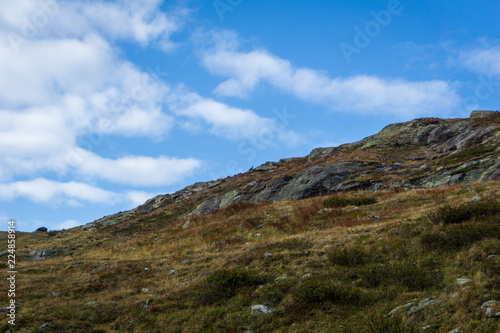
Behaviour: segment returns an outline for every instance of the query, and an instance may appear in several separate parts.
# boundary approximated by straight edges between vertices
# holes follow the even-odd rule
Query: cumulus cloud
[[[180,179],[191,175],[195,170],[201,166],[201,162],[192,158],[185,159],[173,158],[162,156],[155,158],[143,156],[128,156],[116,159],[112,159],[104,158],[98,155],[82,149],[77,149],[76,153],[80,159],[77,164],[76,169],[78,173],[93,179],[99,179],[115,183],[136,186],[157,186],[170,185],[176,183]]]
[[[21,197],[26,198],[32,201],[40,203],[58,203],[62,202],[72,204],[80,204],[84,202],[93,203],[113,204],[120,200],[119,195],[113,192],[104,190],[100,188],[83,183],[73,181],[63,183],[43,178],[38,178],[30,181],[20,181],[4,184],[0,184],[0,199],[5,200],[12,200]]]
[[[475,72],[486,75],[491,75],[500,76],[500,45],[496,45],[494,46],[489,46],[461,52],[458,59],[459,62],[468,69]]]
[[[361,75],[343,78],[331,78],[324,72],[307,68],[296,68],[287,60],[274,55],[263,49],[256,49],[249,51],[241,51],[237,38],[234,33],[226,32],[222,33],[212,32],[207,35],[213,42],[212,46],[202,53],[202,63],[211,73],[227,78],[224,82],[220,83],[214,91],[218,95],[244,98],[256,88],[259,84],[266,83],[278,88],[285,92],[290,93],[303,100],[327,106],[331,110],[346,112],[371,113],[382,113],[396,115],[407,115],[414,116],[431,112],[438,114],[443,114],[459,104],[459,98],[453,87],[447,82],[436,80],[415,82],[399,79],[386,79],[373,76]]]
[[[113,40],[121,39],[136,42],[143,46],[154,45],[165,51],[169,51],[176,46],[170,38],[173,33],[181,29],[186,18],[189,14],[189,10],[176,8],[166,12],[159,10],[163,0],[139,0],[133,1],[121,0],[117,2],[101,1],[88,2],[84,1],[26,0],[19,0],[14,3],[0,2],[0,25],[9,31],[10,41],[16,43],[23,40],[57,36],[59,38],[80,38],[90,33],[97,33]]]

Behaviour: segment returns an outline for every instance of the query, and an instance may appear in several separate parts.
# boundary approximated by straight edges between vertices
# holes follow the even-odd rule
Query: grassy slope
[[[46,331],[72,332],[239,332],[245,329],[257,332],[371,332],[408,332],[430,324],[429,332],[447,332],[459,326],[466,332],[495,332],[499,320],[485,317],[481,304],[490,299],[500,300],[499,262],[486,259],[490,254],[500,254],[499,214],[445,226],[431,223],[428,216],[446,204],[456,206],[478,195],[498,201],[498,181],[426,190],[358,192],[341,195],[347,198],[375,196],[377,203],[358,207],[333,208],[319,215],[326,197],[278,203],[238,204],[205,217],[192,218],[185,229],[183,220],[164,220],[154,215],[142,222],[146,227],[118,229],[111,227],[92,232],[76,229],[50,233],[33,233],[18,235],[18,251],[26,253],[37,248],[51,249],[66,248],[65,254],[36,262],[20,261],[19,266],[17,302],[23,302],[18,317],[17,331],[36,332],[41,324],[52,323]],[[398,315],[389,319],[381,316],[397,306],[428,297],[439,298],[441,303],[414,316]],[[277,313],[265,316],[250,316],[250,305],[265,304],[277,309]],[[465,275],[474,281],[460,288],[455,279]],[[1,302],[7,304],[7,293],[1,293]],[[209,272],[216,272],[206,278],[200,275]],[[0,329],[7,330],[6,320]]]

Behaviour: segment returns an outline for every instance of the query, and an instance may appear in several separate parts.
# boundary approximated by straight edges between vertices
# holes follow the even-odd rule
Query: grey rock
[[[345,190],[346,185],[341,183],[348,179],[352,171],[368,164],[361,162],[341,162],[335,164],[320,166],[314,166],[307,169],[294,175],[269,180],[250,183],[241,190],[236,189],[219,196],[213,197],[205,201],[194,209],[191,215],[206,215],[219,209],[241,201],[246,202],[258,202],[268,200],[277,202],[293,199],[303,199],[316,196],[323,195],[336,191]],[[360,185],[354,186],[358,190]]]
[[[481,307],[481,309],[488,308],[490,307],[496,303],[496,300],[491,300],[484,302]]]
[[[45,330],[45,329],[50,327],[51,325],[51,323],[45,323],[39,327],[40,332],[41,331]]]
[[[272,308],[264,305],[254,305],[252,306],[251,307],[251,315],[258,315],[271,314],[277,311]]]
[[[485,316],[490,318],[493,317],[493,312],[491,308],[487,308],[485,312]]]
[[[457,278],[457,284],[461,286],[462,286],[468,283],[472,282],[472,279],[471,279],[466,276],[464,276],[460,278]]]
[[[410,308],[414,306],[414,303],[412,302],[410,302],[404,305],[400,306],[399,306],[395,308],[385,315],[383,316],[387,317],[390,317],[398,313],[400,309],[405,309]]]
[[[271,257],[274,255],[272,253],[266,252],[264,255],[265,258]]]
[[[44,260],[47,258],[45,257],[52,255],[54,252],[50,250],[38,249],[30,253],[29,258],[26,259],[28,260],[35,261]]]
[[[275,169],[279,164],[280,163],[272,162],[267,162],[253,169],[254,172],[258,172],[271,171]]]
[[[497,255],[489,255],[488,258],[488,259],[492,260],[490,259],[493,259],[497,258]]]
[[[45,227],[41,227],[37,229],[36,228],[36,232],[46,232],[49,230]]]
[[[178,272],[174,269],[171,269],[168,274],[168,275],[172,275],[177,273]]]
[[[482,199],[480,196],[476,196],[471,199],[472,200],[467,201],[467,203],[471,203],[479,201]]]
[[[471,112],[470,117],[472,119],[479,119],[486,118],[499,114],[499,112],[498,111],[482,110],[476,110]]]
[[[461,332],[461,328],[459,327],[453,329],[448,333],[459,333]]]
[[[213,272],[205,272],[207,273],[203,273],[199,276],[202,278],[206,277],[211,274],[213,274]]]
[[[410,307],[410,308],[407,312],[408,315],[412,315],[413,314],[421,311],[426,308],[430,306],[441,302],[441,300],[437,299],[428,298],[421,300],[418,305],[414,305]]]

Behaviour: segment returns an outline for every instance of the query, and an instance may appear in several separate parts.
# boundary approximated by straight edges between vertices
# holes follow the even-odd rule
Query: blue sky
[[[109,1],[18,0],[0,2],[0,222],[0,230],[6,230],[8,218],[16,218],[19,231],[31,231],[41,226],[54,230],[85,224],[106,215],[133,208],[157,194],[171,193],[197,181],[208,181],[246,171],[253,166],[287,157],[306,156],[313,148],[352,142],[377,132],[387,124],[422,117],[467,117],[473,109],[500,109],[500,3],[496,1],[290,1],[213,0],[209,1],[161,1],[157,0]]]

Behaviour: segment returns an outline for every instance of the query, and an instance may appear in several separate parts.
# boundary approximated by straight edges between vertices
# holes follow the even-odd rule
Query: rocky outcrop
[[[357,142],[334,147],[318,148],[311,151],[307,158],[294,158],[282,159],[278,162],[267,162],[242,174],[222,180],[196,183],[172,194],[159,195],[147,201],[142,205],[132,210],[104,217],[81,228],[88,230],[93,230],[100,227],[114,225],[136,214],[146,214],[162,207],[178,203],[182,205],[185,199],[191,203],[200,202],[190,214],[204,215],[238,202],[283,201],[293,199],[301,199],[328,194],[339,191],[366,190],[374,191],[383,188],[399,187],[410,188],[426,188],[463,183],[500,179],[500,111],[473,111],[469,119],[454,119],[422,118],[402,123],[388,125],[378,133]],[[398,164],[393,159],[397,153],[410,152]],[[384,156],[384,152],[393,152],[380,161],[374,162],[373,156]]]
[[[192,214],[197,215],[204,215],[238,202],[283,201],[293,199],[302,199],[310,197],[329,194],[335,191],[342,190],[343,185],[342,183],[348,179],[353,171],[369,164],[361,162],[341,162],[330,165],[320,166],[314,166],[294,175],[265,180],[256,181],[248,184],[242,188],[231,191],[222,195],[210,198],[195,208]]]

